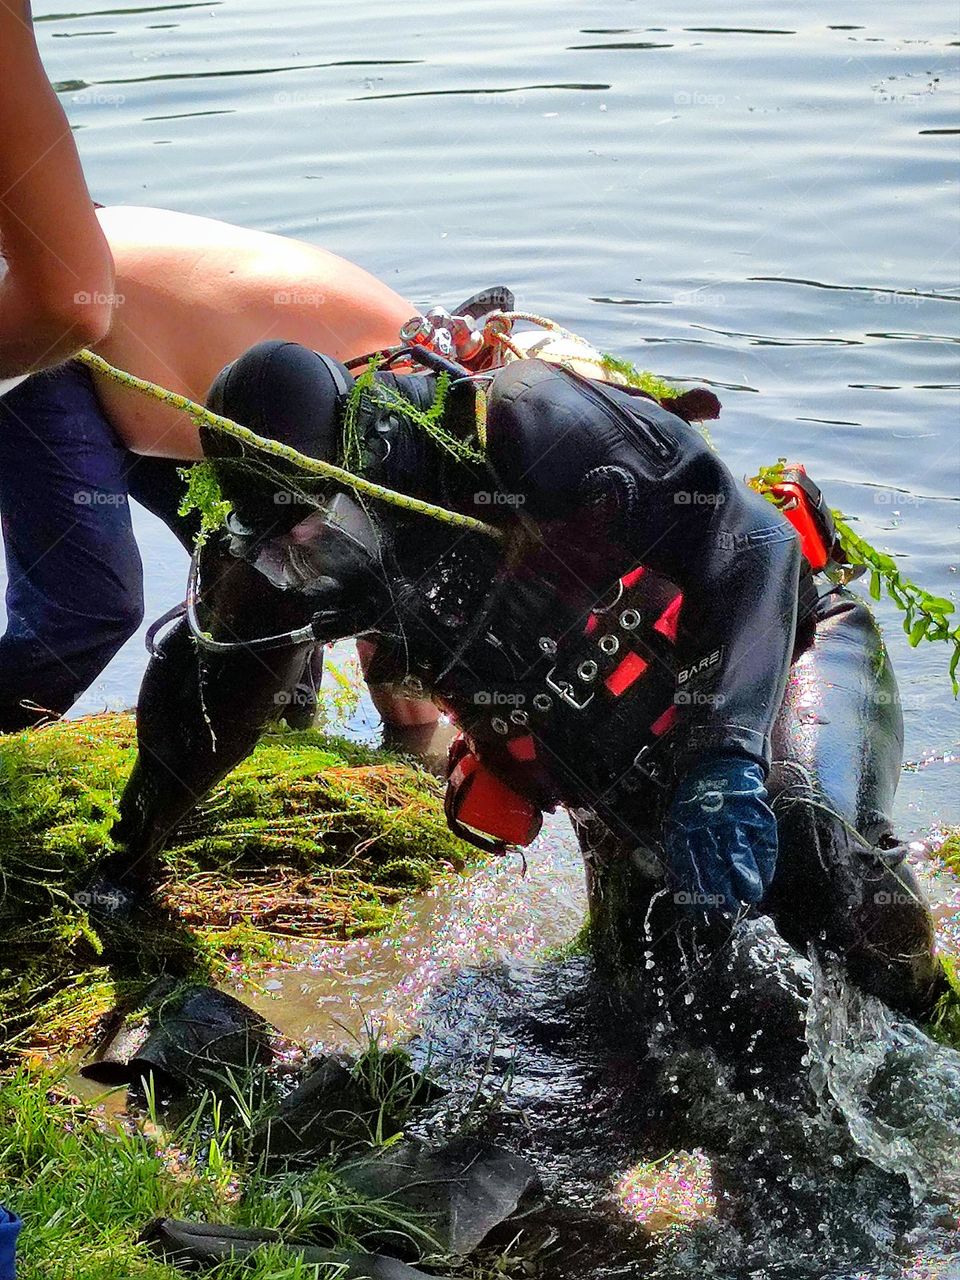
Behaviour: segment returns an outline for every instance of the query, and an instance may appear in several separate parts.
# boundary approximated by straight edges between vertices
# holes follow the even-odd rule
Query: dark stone
[[[463,1256],[479,1248],[502,1223],[538,1205],[543,1191],[534,1167],[526,1160],[489,1142],[461,1137],[440,1148],[429,1149],[412,1142],[402,1143],[377,1156],[355,1162],[338,1171],[341,1180],[365,1196],[390,1203],[405,1213],[415,1214],[420,1227],[431,1236],[441,1251]]]
[[[194,1085],[214,1087],[225,1080],[228,1071],[237,1072],[270,1065],[274,1054],[270,1041],[275,1031],[264,1019],[227,993],[203,986],[178,986],[165,980],[151,989],[144,1001],[147,1014],[123,1019],[99,1050],[94,1060],[81,1068],[80,1075],[105,1085],[137,1085],[152,1074],[159,1090],[166,1095],[182,1093]]]
[[[293,1240],[285,1240],[279,1231],[190,1222],[167,1218],[154,1220],[141,1233],[140,1240],[157,1257],[184,1270],[212,1269],[225,1262],[253,1257],[264,1248],[280,1244],[291,1261],[298,1260],[315,1265],[338,1265],[345,1269],[337,1273],[343,1280],[440,1280],[395,1259],[378,1255],[335,1250]]]

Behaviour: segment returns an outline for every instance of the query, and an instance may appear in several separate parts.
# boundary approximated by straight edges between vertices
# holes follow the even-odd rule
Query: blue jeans
[[[89,372],[81,365],[69,364],[29,378],[0,400],[0,512],[7,567],[7,630],[0,640],[0,731],[12,732],[70,708],[143,621],[142,565],[130,522],[130,495],[163,519],[188,546],[192,525],[176,515],[183,486],[172,460],[139,458],[122,445],[102,411]]]
[[[18,1216],[0,1205],[0,1280],[15,1280],[16,1270],[16,1243],[22,1224]]]

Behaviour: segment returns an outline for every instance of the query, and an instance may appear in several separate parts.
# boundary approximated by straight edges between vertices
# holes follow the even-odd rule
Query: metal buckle
[[[585,709],[594,698],[593,692],[580,703],[574,696],[573,686],[567,681],[552,679],[557,668],[553,666],[545,678],[548,685],[567,705],[578,711]]]
[[[660,743],[650,743],[643,747],[635,757],[628,774],[635,772],[640,774],[655,786],[662,788],[663,784],[659,779],[660,769],[656,763],[648,764],[643,763],[645,757],[649,756],[655,746]]]
[[[601,601],[593,606],[591,612],[595,615],[609,611],[615,608],[622,598],[624,593],[624,587],[622,579],[618,579],[616,586],[615,593],[610,601]]]

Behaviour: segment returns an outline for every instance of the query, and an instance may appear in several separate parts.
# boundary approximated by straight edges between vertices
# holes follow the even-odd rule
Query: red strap
[[[615,696],[619,696],[645,673],[649,664],[641,655],[635,652],[629,652],[605,680],[606,687]]]
[[[682,594],[678,594],[666,608],[654,624],[654,630],[666,637],[669,641],[675,642],[677,638],[679,616],[683,601]]]
[[[507,741],[507,751],[517,760],[523,762],[531,762],[537,758],[536,745],[534,737],[528,734],[521,737],[514,738]]]
[[[673,727],[677,719],[678,713],[677,705],[671,704],[654,722],[651,726],[651,732],[653,736],[657,737],[661,736]]]

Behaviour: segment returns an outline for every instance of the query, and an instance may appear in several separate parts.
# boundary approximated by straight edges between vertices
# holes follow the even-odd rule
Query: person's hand
[[[758,904],[772,881],[777,859],[777,821],[767,802],[763,773],[758,763],[740,757],[712,757],[696,763],[678,785],[665,820],[663,836],[668,875],[674,887],[677,902],[705,913],[735,914],[741,906]]]

